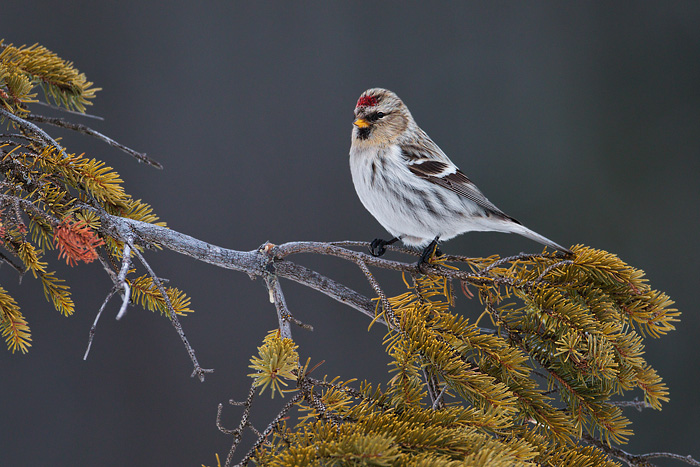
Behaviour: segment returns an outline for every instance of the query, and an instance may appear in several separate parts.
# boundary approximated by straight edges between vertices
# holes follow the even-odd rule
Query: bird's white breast
[[[437,206],[439,202],[431,193],[434,189],[429,182],[420,179],[411,173],[398,145],[390,145],[385,147],[368,149],[352,146],[350,153],[350,165],[353,182],[358,196],[365,207],[378,221],[382,226],[394,236],[401,238],[407,245],[424,246],[440,233],[440,223],[425,210],[426,203]]]
[[[421,247],[426,245],[437,236],[446,240],[468,230],[499,230],[492,225],[493,220],[477,216],[482,211],[475,203],[445,188],[438,186],[411,173],[409,162],[405,160],[398,145],[391,145],[379,148],[369,148],[353,145],[350,152],[350,166],[355,189],[363,205],[379,222],[385,229],[408,245]]]

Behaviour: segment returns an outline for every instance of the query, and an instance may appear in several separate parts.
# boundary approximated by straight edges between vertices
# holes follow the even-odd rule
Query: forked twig
[[[247,464],[260,446],[286,416],[293,406],[295,404],[304,398],[304,393],[299,392],[285,404],[281,411],[278,414],[268,425],[265,430],[261,433],[254,445],[239,463],[234,467],[241,467],[247,465]],[[227,459],[225,466],[230,467],[233,455],[235,452],[235,448],[232,448]]]
[[[221,416],[223,407],[223,403],[218,405],[216,424],[217,428],[224,434],[232,434],[234,438],[229,454],[226,461],[226,465],[230,465],[233,456],[242,438],[242,432],[246,427],[250,427],[254,432],[259,433],[252,425],[249,420],[252,403],[255,393],[255,385],[251,384],[248,396],[245,402],[240,402],[228,401],[233,405],[241,405],[245,407],[239,425],[236,429],[228,429],[224,428],[221,422]]]
[[[143,266],[145,267],[163,298],[167,307],[168,313],[172,323],[186,348],[187,351],[194,366],[194,370],[192,376],[196,376],[203,382],[206,374],[214,371],[210,369],[205,369],[200,366],[196,357],[195,352],[188,340],[180,323],[175,310],[169,297],[161,281],[148,263],[138,249],[134,248],[133,251]]]

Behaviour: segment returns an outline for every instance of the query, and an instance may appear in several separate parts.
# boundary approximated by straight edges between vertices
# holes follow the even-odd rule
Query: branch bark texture
[[[354,262],[359,258],[366,264],[390,269],[417,272],[417,268],[412,264],[376,258],[369,255],[326,243],[314,242],[295,242],[278,245],[266,244],[255,250],[241,251],[220,247],[168,228],[111,215],[106,213],[101,213],[102,229],[105,233],[121,241],[126,241],[133,237],[135,243],[148,247],[158,246],[222,268],[247,273],[251,278],[264,277],[273,274],[280,278],[288,279],[316,290],[374,319],[376,305],[370,298],[328,277],[285,258],[298,253],[313,253],[337,256]]]

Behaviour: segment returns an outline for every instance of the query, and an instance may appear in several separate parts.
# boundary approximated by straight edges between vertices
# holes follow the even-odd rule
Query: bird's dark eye
[[[371,122],[374,122],[381,118],[383,118],[386,114],[382,112],[373,112],[368,115],[367,115],[366,119]]]

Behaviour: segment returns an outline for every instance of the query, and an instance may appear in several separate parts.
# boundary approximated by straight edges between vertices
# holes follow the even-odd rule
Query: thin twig
[[[433,403],[432,408],[433,410],[437,410],[440,406],[440,405],[444,406],[444,402],[443,399],[445,394],[448,387],[447,383],[445,383],[441,391],[434,402]]]
[[[110,277],[113,283],[117,283],[118,274],[113,271],[111,265],[105,257],[101,254],[97,257],[103,267],[105,271]]]
[[[427,392],[431,401],[431,405],[434,410],[436,410],[444,407],[444,402],[442,402],[440,395],[438,392],[439,385],[439,381],[435,375],[431,373],[428,369],[428,360],[421,352],[421,355],[423,362],[422,368],[424,379],[426,383]],[[447,386],[445,383],[445,387]]]
[[[348,393],[352,396],[358,398],[366,399],[364,395],[359,391],[353,388],[346,386],[306,376],[305,378],[313,385],[322,387],[331,388]]]
[[[138,249],[134,248],[133,251],[141,263],[147,270],[157,288],[161,294],[166,304],[169,316],[189,355],[194,366],[194,370],[192,376],[197,375],[201,382],[204,382],[205,374],[213,372],[213,370],[202,368],[199,364],[194,351],[188,340],[180,323],[171,301],[163,285],[158,277]]]
[[[118,320],[122,318],[126,312],[129,303],[131,292],[131,288],[126,280],[126,276],[129,270],[131,263],[131,250],[133,247],[132,243],[133,239],[128,239],[124,244],[122,255],[122,266],[117,278],[117,282],[114,287],[121,287],[124,291],[122,304],[116,318]]]
[[[330,415],[327,405],[323,401],[320,393],[314,391],[314,385],[306,378],[300,378],[297,382],[297,386],[300,388],[301,392],[304,396],[304,400],[315,410],[317,418],[321,420],[330,420],[334,425],[338,425],[342,420],[337,416]]]
[[[11,120],[17,124],[22,128],[38,136],[46,146],[52,146],[59,150],[59,151],[63,156],[65,154],[65,150],[50,136],[40,128],[32,123],[13,114],[0,106],[0,114]]]
[[[289,324],[290,322],[307,330],[313,331],[313,327],[302,322],[294,317],[289,310],[276,271],[276,265],[278,262],[271,253],[275,245],[267,242],[260,246],[257,251],[266,255],[267,259],[265,267],[267,271],[265,278],[266,285],[269,293],[270,302],[275,304],[278,316],[279,328],[283,338],[292,338],[291,331]]]
[[[458,262],[463,263],[465,262],[470,263],[474,263],[475,259],[474,257],[469,256],[449,254],[443,253],[443,256],[440,257],[440,259],[444,259],[447,262]]]
[[[95,333],[96,333],[96,327],[103,311],[109,301],[118,289],[115,287],[113,287],[108,294],[104,300],[89,331],[89,335],[88,344],[86,350],[84,354],[83,360],[87,360],[88,356],[90,352]]]
[[[371,299],[346,286],[304,266],[288,261],[280,261],[276,263],[276,270],[279,277],[283,277],[313,289],[328,296],[333,299],[350,307],[362,313],[371,319],[381,324],[387,324],[381,317],[377,318],[375,314],[376,307]]]
[[[272,433],[277,427],[281,420],[286,417],[287,414],[295,404],[304,398],[304,394],[300,392],[289,400],[275,418],[270,423],[257,439],[253,446],[245,456],[235,467],[241,467],[247,465],[251,458],[266,439],[268,435]],[[228,458],[225,467],[230,467],[230,462]],[[232,453],[230,453],[229,457],[232,457]]]
[[[542,254],[530,254],[520,253],[520,254],[502,258],[494,262],[485,268],[482,269],[478,272],[484,275],[493,269],[507,263],[519,260],[526,260],[542,256]]]
[[[19,139],[24,139],[30,143],[41,144],[42,142],[40,139],[26,135],[17,133],[11,134],[0,134],[0,143],[5,144],[10,144],[16,147],[19,144],[14,140]],[[3,150],[3,153],[7,153],[9,151]]]
[[[642,459],[663,458],[667,458],[677,460],[692,465],[696,466],[700,466],[700,461],[697,460],[690,455],[684,456],[678,454],[665,452],[652,452],[635,456]]]
[[[390,303],[386,295],[368,268],[364,261],[360,259],[356,263],[360,268],[377,295],[379,297],[383,307],[386,318],[386,321],[390,328],[395,328],[399,326]]]
[[[232,403],[232,405],[241,405],[245,407],[238,427],[232,430],[224,428],[221,422],[221,416],[223,405],[219,403],[217,412],[216,423],[217,428],[224,434],[233,434],[234,439],[228,457],[227,455],[226,465],[230,465],[233,456],[242,438],[242,433],[245,428],[250,425],[249,418],[256,387],[252,383],[248,395],[245,402],[239,403]]]
[[[558,262],[551,265],[544,269],[542,273],[537,277],[534,282],[536,283],[541,281],[549,272],[556,268],[567,265],[570,265],[574,263],[573,260],[564,260],[559,262]]]
[[[85,125],[69,122],[59,118],[48,117],[35,114],[30,114],[24,117],[27,120],[39,123],[44,123],[68,129],[95,137],[110,145],[123,151],[137,159],[140,162],[150,165],[159,169],[164,168],[161,164],[142,153],[136,151],[100,133]]]
[[[654,407],[646,401],[632,400],[634,401],[610,401],[609,404],[614,406],[621,407],[631,407],[635,409],[640,412],[644,409]]]
[[[19,273],[20,283],[23,276],[26,271],[21,268],[20,266],[13,262],[11,258],[7,257],[4,253],[0,252],[0,260],[8,264]]]
[[[131,238],[124,242],[122,267],[119,274],[115,275],[104,259],[99,257],[102,264],[105,269],[109,274],[112,279],[114,284],[111,290],[108,294],[98,312],[89,332],[89,336],[87,348],[83,360],[87,360],[96,331],[96,327],[103,311],[110,299],[120,290],[124,290],[122,304],[118,313],[115,319],[120,319],[125,314],[130,298],[130,293],[131,289],[126,280],[126,275],[129,269],[131,263],[130,259],[132,244]]]
[[[277,312],[279,328],[282,339],[292,339],[290,320],[291,314],[288,309],[285,298],[278,280],[275,274],[269,274],[266,281],[270,296],[270,300],[275,306]]]
[[[104,121],[104,118],[100,116],[90,114],[83,112],[75,111],[59,106],[51,104],[47,102],[40,101],[36,101],[31,103],[40,105],[56,110],[74,115],[97,120]]]
[[[282,291],[281,285],[279,281],[275,278],[273,285],[273,292],[274,302],[276,306],[280,304],[282,309],[278,309],[278,317],[280,313],[280,311],[283,312],[283,316],[284,320],[293,324],[305,330],[309,331],[313,331],[313,326],[312,326],[301,321],[292,315],[286,303],[286,300]]]
[[[689,455],[685,456],[672,453],[660,452],[656,452],[638,455],[629,453],[619,448],[610,446],[586,433],[581,438],[588,443],[597,447],[609,455],[622,460],[632,467],[654,467],[648,460],[654,458],[667,458],[681,461],[694,466],[700,466],[700,462]]]

